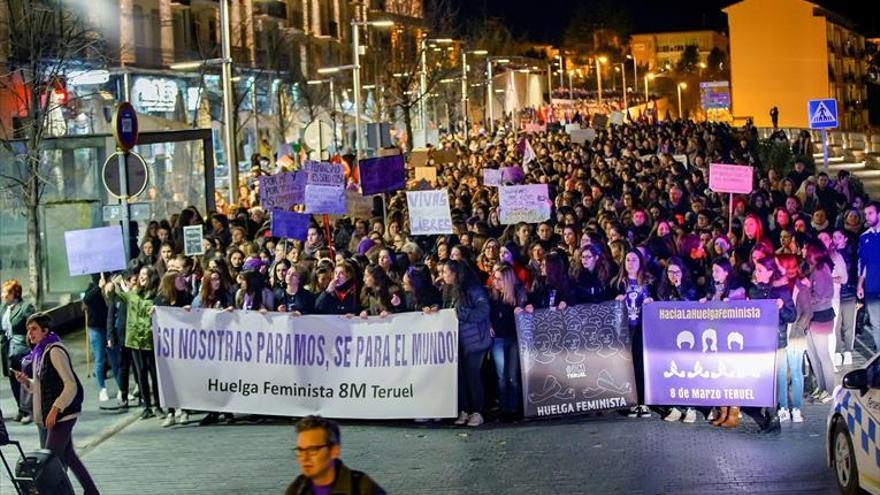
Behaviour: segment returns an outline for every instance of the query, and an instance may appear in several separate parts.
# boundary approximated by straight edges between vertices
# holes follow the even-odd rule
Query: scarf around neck
[[[41,361],[43,354],[48,346],[54,343],[61,342],[61,338],[54,332],[50,331],[43,340],[34,347],[29,354],[22,358],[22,368],[25,369],[25,368]]]

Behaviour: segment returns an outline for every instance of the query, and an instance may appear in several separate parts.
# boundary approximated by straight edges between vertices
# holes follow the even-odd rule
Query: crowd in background
[[[95,276],[85,296],[101,401],[109,399],[103,371],[108,362],[123,404],[135,398],[128,383],[133,369],[144,419],[159,414],[165,426],[188,421],[190,412],[160,410],[150,315],[154,306],[288,312],[293,316],[317,313],[379,318],[398,312],[456,309],[460,334],[458,425],[480,426],[488,415],[514,421],[521,413],[521,385],[515,316],[518,312],[616,300],[625,304],[632,340],[639,404],[623,413],[635,418],[653,415],[643,400],[642,339],[641,308],[653,301],[722,301],[751,298],[776,300],[780,311],[778,338],[778,410],[743,411],[756,419],[763,430],[771,431],[782,421],[802,421],[801,400],[829,401],[836,367],[851,364],[856,330],[867,325],[880,332],[880,277],[865,277],[880,274],[880,249],[859,249],[860,242],[880,243],[877,203],[869,202],[846,170],[830,176],[814,168],[811,151],[801,136],[774,135],[794,150],[795,163],[761,163],[756,128],[686,121],[641,121],[599,130],[594,141],[575,145],[560,126],[549,124],[545,132],[526,135],[502,121],[495,136],[484,133],[465,141],[461,135],[444,134],[437,148],[456,151],[453,163],[437,164],[437,188],[448,188],[454,235],[410,236],[405,191],[386,194],[370,218],[339,217],[327,225],[316,215],[304,241],[273,237],[267,212],[260,207],[257,180],[241,188],[240,206],[223,204],[206,214],[191,206],[165,220],[149,222],[139,239],[127,272]],[[484,185],[482,169],[522,164],[522,139],[527,139],[537,157],[524,166],[525,182],[547,184],[553,206],[551,218],[538,224],[504,225],[500,222],[498,188]],[[709,163],[747,164],[755,168],[754,192],[734,197],[729,223],[728,196],[708,189]],[[736,427],[741,410],[732,404],[713,411],[671,407],[652,410],[667,420],[692,423],[704,414],[717,425]],[[204,224],[203,256],[183,255],[183,226]],[[16,362],[16,321],[3,316],[3,328],[12,346],[2,354]],[[5,288],[3,315],[20,303],[20,293]],[[255,158],[255,176],[272,171],[258,169],[269,157]],[[201,422],[217,422],[221,416],[211,412]],[[805,375],[816,384],[805,392]],[[588,113],[577,117],[586,126]]]

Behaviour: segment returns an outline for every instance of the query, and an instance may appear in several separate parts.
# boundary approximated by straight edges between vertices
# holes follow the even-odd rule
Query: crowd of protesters
[[[521,385],[515,315],[524,311],[617,300],[624,303],[632,338],[639,404],[624,414],[692,423],[703,414],[717,426],[736,427],[742,414],[735,403],[713,411],[674,407],[652,410],[644,405],[642,351],[641,307],[654,301],[725,301],[750,298],[776,300],[780,310],[778,338],[778,410],[743,410],[769,432],[785,421],[803,421],[802,400],[829,401],[837,366],[852,364],[856,328],[869,326],[880,334],[880,230],[877,204],[863,195],[845,170],[832,177],[816,170],[801,137],[773,135],[797,151],[795,164],[760,163],[756,128],[686,121],[640,121],[599,131],[594,141],[575,145],[559,124],[549,124],[545,132],[527,135],[500,121],[496,135],[481,134],[468,140],[453,134],[442,136],[438,148],[456,151],[453,163],[437,164],[437,188],[448,188],[454,235],[410,236],[405,192],[387,193],[370,218],[337,217],[331,223],[316,215],[304,241],[273,237],[267,212],[260,207],[257,180],[241,187],[239,205],[221,203],[204,217],[194,206],[146,226],[126,273],[96,276],[85,297],[101,400],[108,400],[103,374],[108,361],[124,405],[134,398],[128,383],[132,364],[145,419],[160,414],[166,426],[189,420],[189,412],[160,410],[150,317],[154,306],[288,312],[292,317],[317,313],[380,318],[397,312],[455,309],[460,323],[458,425],[480,426],[488,413],[507,421],[521,415]],[[500,224],[498,188],[482,184],[482,169],[523,164],[522,141],[526,138],[537,156],[524,166],[525,183],[547,183],[553,205],[551,218],[538,224]],[[708,163],[746,164],[756,168],[754,192],[734,197],[731,223],[728,219],[728,198],[708,189]],[[16,347],[20,293],[4,286],[3,330],[11,344],[3,353],[14,363],[24,350]],[[183,255],[183,226],[204,225],[203,256]],[[805,392],[805,376],[814,378],[815,386]],[[217,422],[220,415],[211,413],[202,422]],[[258,158],[254,176],[278,171],[260,170]],[[589,116],[577,114],[577,120],[588,126]],[[686,155],[686,164],[672,157]]]

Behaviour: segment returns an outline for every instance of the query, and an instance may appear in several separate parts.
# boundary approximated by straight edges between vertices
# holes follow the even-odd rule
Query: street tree
[[[100,32],[96,29],[85,11],[58,0],[7,0],[0,4],[8,38],[5,63],[0,67],[0,91],[12,99],[19,109],[19,116],[12,128],[1,122],[0,146],[10,157],[0,172],[0,193],[22,207],[20,211],[26,218],[28,250],[28,293],[37,308],[43,304],[43,242],[41,236],[40,207],[47,190],[58,189],[60,184],[54,167],[43,153],[46,139],[65,133],[63,111],[67,103],[63,75],[70,67],[106,68],[106,43]]]
[[[676,64],[676,70],[681,73],[691,74],[697,70],[699,62],[699,49],[697,45],[694,44],[690,44],[685,46],[679,59]]]
[[[709,75],[714,77],[723,76],[729,73],[729,65],[727,62],[727,55],[724,51],[717,47],[714,47],[710,52],[707,58],[707,68]]]

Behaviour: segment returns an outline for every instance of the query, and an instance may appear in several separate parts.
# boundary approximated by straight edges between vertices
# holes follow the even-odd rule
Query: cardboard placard
[[[439,190],[419,191],[407,191],[407,200],[411,234],[416,235],[452,234],[452,224],[448,194],[446,189]]]
[[[124,270],[127,265],[124,248],[121,225],[117,225],[88,229],[66,231],[64,234],[69,273],[71,277],[75,276]]]
[[[202,242],[203,234],[203,225],[197,225],[183,226],[184,248],[184,254],[187,256],[200,255],[204,255],[204,247]]]

